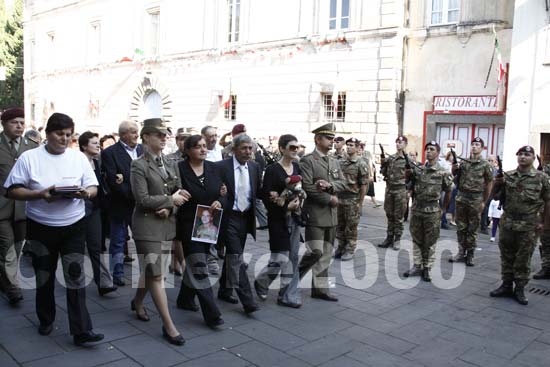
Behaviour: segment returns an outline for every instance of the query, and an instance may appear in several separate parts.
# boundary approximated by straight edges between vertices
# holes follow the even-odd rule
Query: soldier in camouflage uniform
[[[329,155],[335,158],[339,161],[343,159],[347,158],[346,155],[345,147],[346,145],[345,140],[343,137],[339,136],[334,139],[334,147],[335,149],[329,153]]]
[[[404,277],[421,276],[424,281],[431,282],[430,270],[435,259],[435,246],[440,234],[441,212],[446,210],[450,201],[452,186],[452,178],[450,173],[438,163],[440,148],[439,144],[434,141],[429,141],[424,148],[427,162],[424,166],[416,167],[405,172],[406,176],[412,180],[414,196],[410,226],[410,230],[414,245],[413,249],[414,265],[411,269],[404,273]],[[446,193],[444,200],[443,208],[441,208],[439,202],[442,190]]]
[[[360,140],[353,138],[346,140],[347,152],[347,158],[339,160],[340,166],[348,185],[348,189],[338,193],[338,221],[336,237],[338,240],[338,247],[335,254],[335,258],[339,258],[343,261],[352,260],[357,244],[357,230],[361,213],[362,205],[367,190],[369,179],[369,172],[367,164],[358,154]]]
[[[504,175],[498,174],[495,179],[495,192],[500,193],[500,199],[504,204],[504,212],[500,221],[499,244],[501,263],[501,271],[502,285],[490,293],[490,297],[514,297],[519,304],[527,305],[528,301],[524,293],[524,288],[528,282],[530,274],[530,261],[537,242],[537,237],[544,228],[550,228],[550,178],[533,167],[535,152],[531,146],[525,146],[520,148],[516,154],[518,163],[517,169],[508,172]]]
[[[541,236],[539,250],[541,258],[541,270],[532,276],[535,279],[550,279],[550,228],[545,228]],[[542,168],[542,171],[550,177],[550,163],[546,163]]]
[[[456,212],[457,236],[459,248],[459,252],[456,256],[449,259],[449,262],[465,262],[467,266],[473,266],[474,253],[476,248],[477,233],[480,225],[481,215],[490,195],[493,178],[491,164],[481,156],[484,146],[484,141],[479,137],[475,137],[471,143],[471,150],[469,159],[463,161],[459,164],[453,164],[452,170],[458,188],[458,192],[456,198]]]
[[[408,199],[405,178],[405,160],[404,156],[406,147],[408,142],[407,137],[400,136],[395,140],[397,153],[381,159],[381,173],[384,177],[386,184],[384,207],[387,219],[387,236],[383,243],[379,244],[378,247],[386,248],[393,246],[393,250],[399,250],[400,246],[400,241],[403,230],[403,221]]]

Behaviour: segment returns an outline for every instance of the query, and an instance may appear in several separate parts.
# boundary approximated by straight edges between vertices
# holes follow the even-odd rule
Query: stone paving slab
[[[489,236],[480,235],[475,267],[465,269],[447,262],[448,251],[440,259],[438,265],[444,279],[464,272],[464,280],[454,289],[437,288],[436,284],[403,278],[401,274],[410,267],[410,253],[405,249],[399,252],[375,247],[384,238],[385,218],[383,210],[367,204],[359,226],[360,249],[353,262],[333,262],[330,272],[334,286],[333,293],[339,297],[339,302],[334,303],[311,299],[307,287],[310,283],[310,276],[302,281],[303,306],[299,310],[276,306],[278,279],[265,302],[259,302],[261,310],[250,316],[243,314],[241,305],[219,304],[225,324],[216,331],[205,326],[200,312],[190,312],[177,309],[175,303],[181,278],[170,275],[167,280],[170,311],[176,325],[187,340],[186,346],[178,347],[167,344],[161,337],[161,321],[149,296],[145,303],[152,321],[140,322],[128,306],[136,291],[129,285],[101,298],[92,282],[87,289],[88,305],[96,332],[102,332],[107,337],[101,344],[84,348],[74,346],[69,333],[64,289],[58,284],[56,289],[57,315],[54,332],[48,337],[38,336],[33,289],[23,291],[25,299],[18,307],[12,308],[0,298],[0,366],[114,366],[230,366],[322,366],[326,367],[387,366],[484,366],[547,366],[550,359],[550,297],[529,293],[530,304],[524,307],[509,299],[492,299],[487,294],[499,284],[499,254],[497,244],[488,242]],[[264,262],[269,249],[266,231],[259,231],[257,243],[250,240],[247,245],[250,255],[249,275]],[[27,258],[22,258],[25,285],[30,285],[33,273]],[[452,230],[441,230],[442,241],[453,243],[457,233]],[[550,281],[531,281],[528,287],[550,290]],[[126,266],[128,284],[133,280],[131,273],[137,274],[137,262]],[[532,267],[537,271],[540,262],[539,253],[535,251]],[[411,240],[407,229],[402,239]]]

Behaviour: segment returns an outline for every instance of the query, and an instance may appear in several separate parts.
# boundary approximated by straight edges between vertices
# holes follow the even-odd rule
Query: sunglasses
[[[289,145],[288,148],[289,150],[294,151],[298,151],[300,147],[295,145]]]

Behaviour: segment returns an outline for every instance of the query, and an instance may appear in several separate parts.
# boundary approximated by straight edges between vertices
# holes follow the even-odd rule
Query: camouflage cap
[[[484,142],[482,138],[478,137],[476,137],[470,142],[473,143],[481,143],[482,146],[484,146]]]
[[[520,147],[516,154],[517,155],[522,152],[527,153],[529,153],[535,155],[535,151],[533,147],[528,145],[527,145]]]
[[[438,152],[441,150],[440,146],[436,141],[432,140],[433,141],[430,141],[426,144],[424,149],[425,149],[429,146],[434,146]]]

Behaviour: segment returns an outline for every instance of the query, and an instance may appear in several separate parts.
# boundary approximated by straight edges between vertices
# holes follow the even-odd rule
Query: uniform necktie
[[[163,178],[165,178],[167,177],[167,173],[162,161],[162,158],[160,157],[156,157],[155,160],[163,175]]]
[[[240,167],[239,165],[239,184],[237,190],[237,207],[240,211],[244,211],[247,207],[248,206],[247,187],[245,172],[245,167],[241,165]]]
[[[9,143],[12,154],[17,154],[17,150],[15,146],[15,141],[11,139]]]

